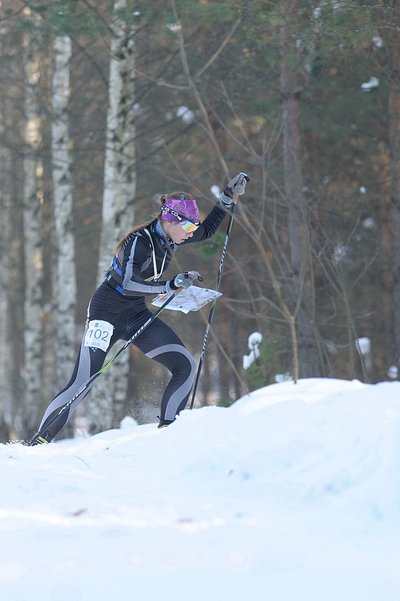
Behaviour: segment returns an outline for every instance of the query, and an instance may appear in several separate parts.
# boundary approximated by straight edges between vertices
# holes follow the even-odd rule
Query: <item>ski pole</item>
[[[198,384],[204,361],[204,358],[208,341],[209,334],[216,306],[216,300],[214,300],[210,309],[202,345],[198,367],[192,393],[190,408],[192,410],[197,390]],[[216,286],[216,291],[219,291],[221,279],[222,279],[222,271],[228,244],[233,224],[233,216],[235,204],[233,201],[231,208],[229,220],[219,265]]]
[[[174,297],[173,293],[159,308],[156,312],[151,315],[147,320],[115,354],[114,356],[103,365],[101,369],[94,374],[86,381],[69,401],[65,403],[49,421],[45,421],[44,425],[34,437],[34,439],[43,435],[56,420],[67,411],[76,400],[90,387],[92,383],[112,365],[120,354],[141,335],[143,331],[152,323],[171,301]]]

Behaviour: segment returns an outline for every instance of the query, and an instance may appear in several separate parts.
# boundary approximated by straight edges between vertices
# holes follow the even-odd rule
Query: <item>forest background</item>
[[[237,209],[224,267],[222,285],[197,397],[197,404],[228,404],[247,391],[275,381],[275,376],[355,378],[370,382],[397,378],[400,353],[400,1],[300,0],[151,0],[88,0],[36,1],[4,0],[0,4],[0,384],[0,440],[30,437],[46,405],[70,378],[83,329],[89,300],[111,259],[116,242],[136,223],[147,221],[157,212],[157,194],[179,189],[192,192],[205,216],[229,177],[242,170],[252,178]],[[99,381],[66,434],[76,432],[81,423],[92,432],[116,425],[127,413],[141,422],[154,421],[168,375],[132,347]],[[208,287],[214,288],[226,226],[210,242],[179,252],[168,275],[187,269],[199,269]],[[199,357],[208,309],[185,316],[164,311],[164,319],[172,324],[195,356]],[[263,335],[259,359],[247,370],[242,369],[248,336],[255,330]]]

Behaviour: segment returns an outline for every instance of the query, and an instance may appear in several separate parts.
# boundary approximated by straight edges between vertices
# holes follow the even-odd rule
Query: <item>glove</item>
[[[234,196],[240,196],[244,194],[245,190],[245,184],[249,181],[249,177],[245,173],[241,172],[230,180],[224,190],[221,194],[219,199],[221,203],[228,207],[234,202]]]
[[[190,271],[188,272],[184,272],[178,274],[167,283],[167,291],[173,290],[177,290],[179,288],[188,288],[192,285],[195,280],[203,281],[203,279],[199,272],[195,271]]]

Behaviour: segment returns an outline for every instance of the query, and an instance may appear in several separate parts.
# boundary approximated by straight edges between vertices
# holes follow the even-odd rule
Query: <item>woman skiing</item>
[[[117,340],[128,340],[152,315],[146,306],[145,295],[173,294],[176,289],[188,287],[201,278],[199,272],[193,271],[178,274],[169,281],[160,279],[177,249],[184,244],[202,241],[212,236],[217,230],[234,198],[243,193],[248,178],[246,174],[240,173],[230,180],[216,204],[201,224],[197,202],[184,193],[165,194],[160,197],[161,208],[157,217],[147,225],[132,230],[118,245],[109,270],[105,275],[105,280],[95,292],[89,303],[85,332],[72,376],[66,387],[53,399],[45,412],[38,431],[30,442],[31,446],[50,442],[66,423],[70,415],[89,392],[92,384],[88,386],[82,394],[77,394],[82,386],[102,367],[108,352]],[[165,366],[173,374],[162,396],[159,428],[173,422],[178,414],[185,406],[190,393],[195,375],[195,361],[176,333],[159,318],[155,318],[133,342],[144,354]],[[76,395],[78,396],[65,411],[59,411]]]

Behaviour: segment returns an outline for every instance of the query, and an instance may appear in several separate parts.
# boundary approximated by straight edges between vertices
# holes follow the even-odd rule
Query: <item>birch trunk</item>
[[[0,400],[0,415],[2,416],[0,426],[0,441],[4,442],[13,434],[12,403],[12,388],[10,379],[12,374],[10,367],[12,348],[9,342],[8,330],[9,310],[9,293],[8,295],[11,265],[9,249],[11,244],[10,219],[10,212],[11,204],[9,179],[10,161],[9,153],[3,148],[0,152],[0,183],[2,192],[0,196],[1,225],[0,232],[0,385],[2,393]],[[3,121],[0,126],[3,134]]]
[[[2,436],[5,440],[22,438],[28,433],[21,428],[26,412],[24,405],[24,383],[23,379],[24,347],[23,331],[24,315],[24,279],[23,202],[23,176],[23,161],[20,147],[16,143],[15,148],[9,148],[5,142],[0,149],[0,203],[1,219],[0,236],[1,246],[0,253],[1,325],[0,340],[1,384]],[[0,121],[1,139],[5,140],[10,128],[14,128],[18,140],[22,138],[24,124],[20,118],[20,108],[12,97],[2,97],[1,104],[1,114]],[[21,66],[20,77],[24,78],[23,61],[19,60]],[[23,48],[18,47],[18,55],[20,59]],[[8,43],[1,39],[2,46]],[[21,277],[13,277],[17,272]]]
[[[99,260],[98,283],[103,281],[105,271],[109,266],[116,244],[132,227],[133,219],[133,205],[136,189],[135,154],[135,128],[133,107],[134,101],[135,60],[134,53],[134,28],[123,18],[124,10],[130,19],[126,0],[116,0],[114,4],[115,20],[113,26],[109,80],[109,103],[107,117],[106,145],[104,175],[104,189]],[[96,428],[103,429],[111,426],[114,418],[120,417],[126,402],[129,362],[129,351],[126,351],[112,368],[106,372],[101,382],[92,390],[91,412],[94,416]]]
[[[6,200],[2,194],[0,197],[0,209],[2,216],[2,226],[0,229],[0,386],[2,391],[4,391],[0,400],[0,415],[6,415],[8,402],[7,404],[6,379],[7,370],[5,362],[9,352],[7,348],[7,286],[7,268],[6,264],[9,223],[8,214],[8,208],[6,204]],[[0,177],[1,187],[4,184],[3,177],[1,172]]]
[[[73,370],[76,351],[75,322],[76,291],[75,254],[73,230],[73,203],[68,109],[70,90],[70,77],[71,39],[66,36],[56,36],[54,43],[54,67],[52,83],[52,106],[53,110],[52,135],[52,168],[54,207],[56,269],[54,298],[56,306],[55,316],[56,348],[56,386],[58,391],[65,384]]]
[[[25,367],[24,371],[25,389],[25,417],[26,427],[35,427],[35,413],[32,409],[37,406],[42,390],[42,314],[42,285],[43,263],[40,224],[40,216],[41,191],[38,183],[42,174],[42,166],[38,158],[37,151],[41,141],[38,105],[38,91],[39,69],[35,44],[29,35],[25,38],[25,75],[26,79],[25,94],[25,120],[24,137],[25,151],[23,165],[23,174],[24,178],[23,195],[24,215],[23,219],[24,229],[25,287],[24,307],[25,311],[24,335]],[[22,428],[22,424],[15,425]]]

